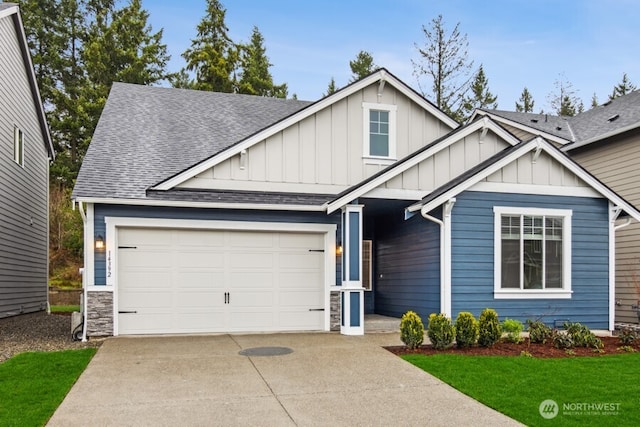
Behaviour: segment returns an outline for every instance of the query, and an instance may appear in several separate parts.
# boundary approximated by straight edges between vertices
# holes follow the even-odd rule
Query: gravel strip
[[[71,349],[79,349],[91,347],[99,347],[104,339],[93,339],[87,342],[73,341],[71,334],[71,317],[67,315],[49,314],[45,311],[4,318],[0,318],[0,364],[17,353],[36,351],[55,351]]]

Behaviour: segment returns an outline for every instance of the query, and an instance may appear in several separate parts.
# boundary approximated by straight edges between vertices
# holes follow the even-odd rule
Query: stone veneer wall
[[[330,331],[339,331],[340,329],[341,316],[340,303],[340,297],[341,291],[332,291],[330,294]]]
[[[113,292],[87,291],[87,336],[113,336]]]

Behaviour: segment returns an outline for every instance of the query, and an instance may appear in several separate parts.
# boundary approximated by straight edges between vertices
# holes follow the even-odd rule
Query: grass
[[[85,368],[97,350],[91,349],[73,350],[54,352],[39,352],[23,353],[15,356],[0,365],[0,426],[43,426],[48,421]]]
[[[73,312],[80,311],[80,305],[53,305],[49,308],[51,309],[51,313],[68,313]]]
[[[609,425],[626,426],[640,426],[640,354],[622,354],[609,356],[548,359],[517,357],[446,355],[405,355],[404,359],[486,405],[527,425],[536,426],[540,425],[595,426]],[[558,405],[558,413],[555,418],[548,420],[540,416],[539,405],[546,399],[553,399]],[[603,404],[619,404],[617,412],[615,405],[601,410],[591,408],[597,415],[589,412],[589,408],[580,407],[576,404]]]

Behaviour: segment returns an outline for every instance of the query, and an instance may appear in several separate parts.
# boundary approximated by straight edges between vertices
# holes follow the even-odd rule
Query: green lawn
[[[51,308],[51,313],[62,313],[79,312],[80,310],[80,305],[53,305],[49,308]]]
[[[595,357],[584,357],[549,359],[521,357],[443,355],[430,356],[418,355],[407,355],[403,358],[484,404],[530,426],[584,425],[601,426],[605,425],[640,426],[640,354],[626,354]],[[545,420],[540,414],[539,407],[545,399],[555,400],[558,409],[554,418]]]
[[[38,352],[18,354],[0,365],[0,426],[43,426],[48,421],[85,368],[97,350],[91,349],[62,351],[58,352]]]

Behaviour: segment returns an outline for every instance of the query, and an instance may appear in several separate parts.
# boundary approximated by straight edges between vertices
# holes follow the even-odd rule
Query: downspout
[[[609,249],[609,268],[610,272],[609,295],[609,314],[609,330],[612,331],[615,329],[615,308],[618,304],[615,299],[616,281],[616,231],[630,225],[632,220],[631,217],[627,218],[623,223],[616,225],[615,223],[622,211],[621,207],[614,207],[610,202],[609,215],[610,224]],[[613,252],[614,256],[610,256]]]
[[[454,197],[443,205],[443,221],[428,214],[425,205],[420,210],[422,217],[437,224],[440,228],[440,279],[441,277],[440,290],[441,302],[440,304],[441,312],[448,316],[451,316],[450,274],[450,269],[447,264],[450,263],[450,245],[447,244],[448,238],[446,231],[446,227],[445,220],[450,216],[452,208],[456,201]]]
[[[86,243],[87,235],[86,231],[87,225],[87,219],[84,208],[83,202],[78,202],[78,209],[80,213],[83,223],[84,227],[84,234],[83,232],[85,243],[84,241],[83,259],[84,263],[83,264],[82,280],[83,288],[83,296],[82,307],[83,321],[82,342],[87,342],[86,334],[87,316],[87,287],[86,268],[87,252]]]

